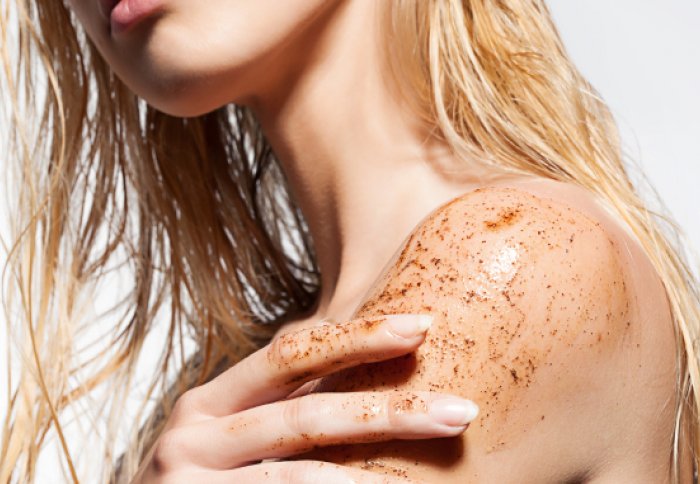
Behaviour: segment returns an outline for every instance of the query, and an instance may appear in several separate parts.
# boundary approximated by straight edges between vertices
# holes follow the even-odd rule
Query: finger
[[[326,462],[307,460],[289,462],[270,462],[224,471],[211,471],[195,474],[182,482],[205,482],[213,484],[259,484],[263,482],[277,482],[301,484],[388,484],[411,483],[418,484],[418,482],[404,478],[379,474],[369,471]]]
[[[390,359],[411,352],[424,341],[425,334],[432,320],[430,315],[386,315],[376,317],[355,319],[345,323],[326,324],[282,335],[209,382],[188,392],[188,401],[198,412],[211,416],[224,416],[261,404],[281,399],[306,382],[352,366]]]
[[[375,442],[396,439],[423,439],[459,435],[478,414],[478,407],[473,402],[450,395],[433,392],[394,391],[381,392],[319,393],[263,405],[229,416],[185,426],[175,430],[181,455],[168,456],[174,460],[187,456],[194,464],[209,468],[228,468],[241,466],[264,459],[285,457],[306,452],[320,446]]]

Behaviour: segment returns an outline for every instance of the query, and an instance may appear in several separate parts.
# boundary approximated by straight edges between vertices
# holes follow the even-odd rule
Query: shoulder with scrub
[[[675,380],[675,346],[670,311],[661,281],[634,238],[583,189],[567,184],[544,180],[482,188],[466,193],[437,208],[417,226],[355,315],[359,317],[395,313],[430,313],[437,316],[424,342],[413,355],[343,371],[327,379],[323,386],[326,391],[412,389],[456,393],[479,404],[480,414],[460,438],[376,444],[348,453],[344,463],[361,465],[380,448],[383,458],[371,460],[388,470],[403,458],[419,455],[434,463],[415,467],[415,477],[422,479],[474,479],[478,482],[517,482],[520,475],[532,482],[615,476],[632,483],[666,479],[673,423],[672,397]]]

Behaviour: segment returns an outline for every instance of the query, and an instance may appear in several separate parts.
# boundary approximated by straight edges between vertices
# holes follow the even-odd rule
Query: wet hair
[[[87,412],[94,427],[91,461],[105,462],[101,470],[104,480],[132,475],[141,457],[158,433],[177,396],[265,344],[280,325],[312,310],[320,285],[319,271],[307,226],[289,191],[286,179],[254,116],[243,106],[229,105],[195,118],[176,118],[157,111],[133,94],[112,72],[63,3],[52,0],[15,0],[2,12],[3,91],[11,102],[4,106],[10,123],[6,156],[17,196],[11,209],[15,238],[8,246],[8,262],[4,274],[6,316],[13,342],[11,385],[0,453],[0,481],[33,479],[49,434],[54,432],[61,446],[65,470],[77,480],[77,447],[86,443],[63,434],[64,425],[71,416]],[[419,117],[434,128],[467,166],[473,159],[503,172],[536,176],[576,184],[595,195],[639,242],[663,281],[673,313],[677,342],[676,429],[668,447],[675,483],[679,480],[679,448],[689,445],[697,463],[699,362],[697,349],[700,315],[698,290],[671,221],[647,208],[625,164],[616,125],[603,100],[572,64],[543,0],[397,0],[387,3],[385,51],[398,88]],[[121,268],[131,277],[100,325],[87,304]],[[164,334],[158,370],[144,387],[138,387],[134,374],[148,335]],[[131,443],[121,461],[116,455],[127,406],[136,397],[136,423],[128,436]],[[76,342],[88,330],[92,344],[79,347]],[[681,424],[683,413],[690,413],[690,433]],[[184,347],[191,341],[196,346],[191,359]],[[148,404],[155,397],[159,402],[154,412]]]

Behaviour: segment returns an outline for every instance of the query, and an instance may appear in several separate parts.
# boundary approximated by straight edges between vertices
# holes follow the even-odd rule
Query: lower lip
[[[110,19],[111,27],[113,32],[123,32],[130,29],[141,21],[157,12],[161,8],[162,0],[122,0],[115,5],[110,14]]]

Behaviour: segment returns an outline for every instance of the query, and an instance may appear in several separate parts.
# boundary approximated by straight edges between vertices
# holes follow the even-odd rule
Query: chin
[[[156,109],[168,115],[179,117],[194,117],[202,115],[215,110],[225,103],[223,102],[216,102],[203,92],[204,88],[197,83],[175,82],[177,83],[154,86],[149,86],[148,90],[136,93],[150,105]]]
[[[232,83],[227,83],[225,77],[214,73],[181,68],[177,66],[165,65],[153,62],[135,63],[137,69],[129,68],[128,72],[118,75],[128,88],[154,108],[169,115],[179,117],[193,117],[202,115],[215,110],[224,105],[235,101],[237,98],[229,87]],[[139,66],[148,66],[143,68]]]
[[[247,65],[242,66],[201,63],[195,66],[193,62],[162,62],[162,58],[156,57],[136,63],[128,67],[122,79],[131,90],[153,107],[169,115],[180,117],[193,117],[205,114],[231,103],[250,105],[256,97],[261,81],[260,68]]]

